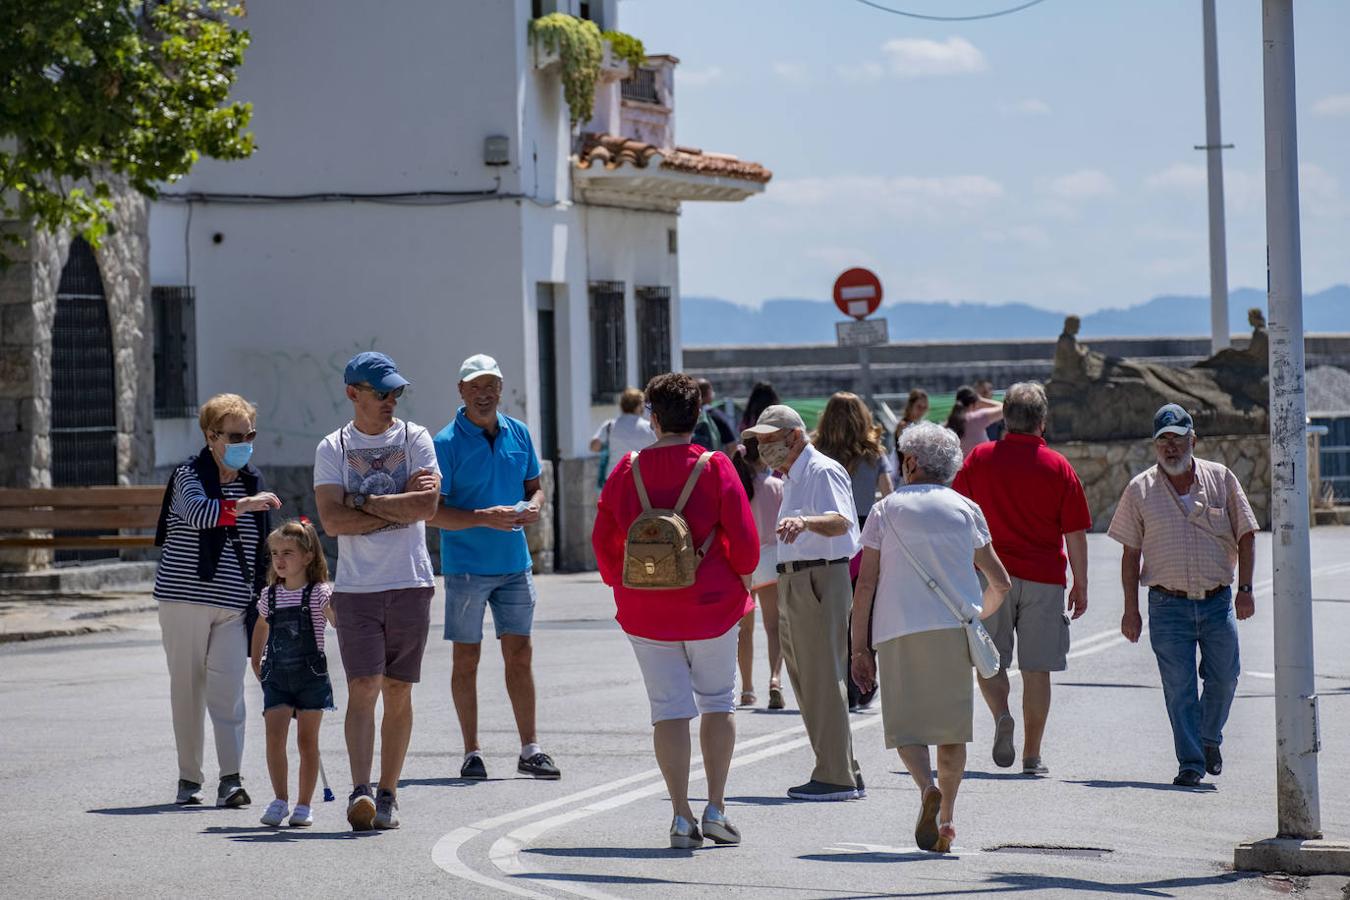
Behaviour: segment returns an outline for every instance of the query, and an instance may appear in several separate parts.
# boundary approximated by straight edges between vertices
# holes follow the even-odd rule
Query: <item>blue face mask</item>
[[[238,470],[247,465],[253,453],[253,443],[248,443],[227,444],[223,456],[223,463],[227,468]]]

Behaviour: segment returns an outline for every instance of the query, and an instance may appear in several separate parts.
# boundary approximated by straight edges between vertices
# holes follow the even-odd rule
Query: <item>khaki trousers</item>
[[[854,785],[859,768],[853,753],[846,686],[848,617],[852,595],[847,562],[778,574],[780,639],[789,676],[816,760],[811,778],[822,783],[844,786]]]
[[[204,716],[209,713],[213,728],[220,775],[239,773],[244,744],[245,722],[244,676],[247,664],[244,612],[194,603],[162,601],[158,602],[162,639],[169,671],[172,719],[178,757],[179,779],[204,784],[203,769]]]

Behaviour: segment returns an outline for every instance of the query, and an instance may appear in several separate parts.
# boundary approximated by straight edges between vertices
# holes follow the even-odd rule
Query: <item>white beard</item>
[[[1159,457],[1158,462],[1159,467],[1169,476],[1177,477],[1188,473],[1193,468],[1193,450],[1188,449],[1182,458],[1177,462],[1173,464],[1166,462],[1163,458]]]

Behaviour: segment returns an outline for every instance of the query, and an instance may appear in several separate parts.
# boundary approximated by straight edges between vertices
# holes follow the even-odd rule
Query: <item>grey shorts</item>
[[[1042,672],[1064,671],[1067,666],[1067,654],[1070,642],[1069,618],[1065,613],[1065,586],[1028,581],[1012,576],[1012,587],[1000,608],[984,623],[999,650],[1001,662],[1005,669],[1011,664],[1015,637],[1019,670]]]

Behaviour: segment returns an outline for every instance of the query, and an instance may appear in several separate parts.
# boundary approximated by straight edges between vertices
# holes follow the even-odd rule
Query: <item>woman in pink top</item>
[[[763,612],[763,623],[766,636],[770,671],[768,709],[781,710],[785,707],[781,684],[782,653],[778,630],[779,620],[777,597],[777,522],[783,496],[783,482],[760,460],[757,439],[752,437],[742,444],[733,461],[750,504],[760,542],[759,562],[751,578],[750,587]],[[755,613],[753,609],[741,620],[738,650],[738,660],[742,684],[741,706],[754,706],[757,701],[753,686],[753,633]]]
[[[730,458],[713,452],[682,512],[698,548],[713,534],[713,541],[698,567],[695,585],[684,589],[638,590],[622,586],[627,531],[642,510],[634,479],[632,456],[618,461],[600,493],[592,541],[601,576],[614,592],[618,621],[633,646],[650,701],[655,751],[674,809],[669,846],[682,850],[701,846],[705,835],[717,843],[739,843],[740,834],[725,816],[725,786],[735,742],[734,710],[738,621],[754,607],[745,583],[758,561],[759,541],[750,507]],[[702,408],[696,380],[679,372],[655,376],[645,390],[657,442],[639,453],[637,463],[653,509],[672,509],[704,450],[689,443]],[[689,720],[701,714],[700,737],[709,798],[699,830],[688,800],[690,755]]]
[[[961,386],[956,393],[955,404],[945,426],[955,432],[960,440],[963,457],[969,454],[973,448],[989,440],[987,430],[990,426],[1003,420],[1003,406],[999,400],[982,398],[970,386]]]

